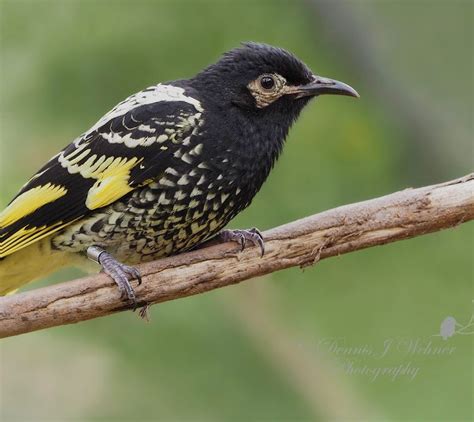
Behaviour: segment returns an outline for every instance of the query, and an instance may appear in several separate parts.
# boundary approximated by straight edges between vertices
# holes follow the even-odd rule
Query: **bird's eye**
[[[259,78],[260,87],[261,86],[264,90],[268,91],[272,91],[275,88],[276,84],[276,82],[274,76],[270,75],[264,75]]]
[[[254,98],[255,99],[257,108],[263,108],[277,100],[285,94],[286,81],[284,77],[276,73],[272,74],[266,73],[261,75],[248,84],[247,87]]]

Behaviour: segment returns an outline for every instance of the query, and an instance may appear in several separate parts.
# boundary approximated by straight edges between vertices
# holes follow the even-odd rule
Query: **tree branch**
[[[406,190],[382,197],[329,210],[264,232],[266,252],[263,258],[253,246],[240,253],[233,243],[216,245],[141,265],[143,284],[135,289],[140,305],[159,303],[205,292],[293,266],[306,267],[322,259],[374,246],[409,238],[452,227],[474,219],[474,173],[462,178],[438,185]],[[75,323],[129,309],[128,305],[120,297],[119,291],[110,278],[103,274],[92,276],[0,298],[0,338],[16,335],[55,326]]]

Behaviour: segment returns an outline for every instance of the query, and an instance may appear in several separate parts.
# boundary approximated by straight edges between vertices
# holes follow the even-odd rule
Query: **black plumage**
[[[132,300],[134,295],[127,279],[138,274],[125,264],[134,264],[190,249],[218,233],[232,218],[249,205],[267,177],[282,148],[290,127],[311,98],[325,93],[358,96],[353,89],[340,82],[315,76],[306,65],[285,50],[262,44],[249,43],[227,53],[217,62],[190,79],[174,81],[148,88],[126,99],[103,117],[99,122],[50,160],[21,190],[0,217],[0,257],[12,256],[38,242],[48,247],[39,248],[53,254],[62,253],[76,263],[87,255],[98,261]],[[225,239],[260,241],[258,232],[227,232]],[[0,288],[5,292],[27,281],[19,275],[16,282]],[[62,266],[69,264],[66,258],[60,261]]]

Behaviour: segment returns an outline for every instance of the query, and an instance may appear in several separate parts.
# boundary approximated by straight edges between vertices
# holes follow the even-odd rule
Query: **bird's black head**
[[[284,141],[292,124],[310,99],[322,94],[337,94],[358,97],[357,91],[344,83],[314,75],[306,65],[292,54],[282,49],[263,44],[245,43],[242,47],[226,52],[219,61],[205,69],[186,83],[196,90],[205,111],[203,119],[207,124],[205,129],[207,136],[214,140],[207,145],[208,152],[211,148],[215,163],[228,163],[232,157],[233,170],[238,172],[241,185],[246,187],[247,197],[252,197],[258,190],[281,152]],[[221,174],[228,172],[228,166],[226,165]]]
[[[349,86],[341,82],[317,76],[301,61],[292,54],[280,48],[258,43],[244,43],[242,47],[234,49],[224,54],[219,61],[205,69],[191,80],[194,87],[198,89],[200,93],[225,108],[236,107],[245,113],[250,113],[254,119],[257,116],[265,117],[278,115],[283,116],[291,122],[297,117],[303,107],[310,99],[322,94],[337,94],[358,97],[357,92]]]

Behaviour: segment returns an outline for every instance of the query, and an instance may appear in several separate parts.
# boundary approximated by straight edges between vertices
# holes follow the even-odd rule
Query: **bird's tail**
[[[74,254],[51,250],[49,239],[45,239],[34,243],[29,246],[3,258],[0,258],[0,296],[15,292],[18,288],[30,282],[43,277],[62,268],[71,264],[74,257]]]

